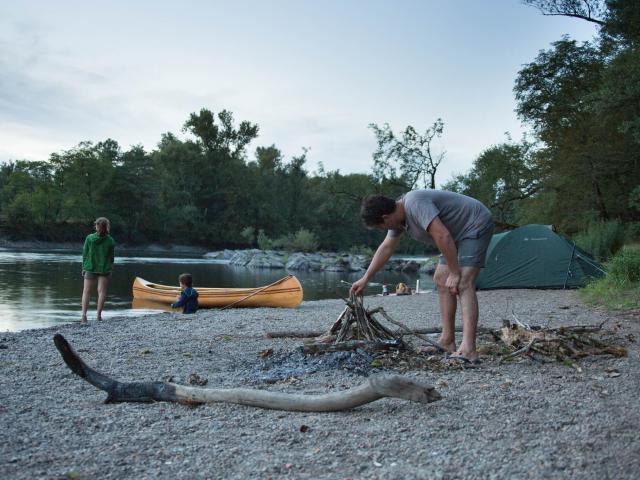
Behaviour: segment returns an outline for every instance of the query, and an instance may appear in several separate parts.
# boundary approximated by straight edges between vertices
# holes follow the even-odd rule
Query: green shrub
[[[640,242],[640,222],[636,221],[630,222],[625,222],[625,233],[626,237],[625,239],[625,243],[629,243]]]
[[[258,247],[262,250],[274,250],[297,251],[308,252],[317,251],[319,244],[319,242],[315,234],[305,229],[301,229],[293,235],[291,234],[284,235],[276,239],[270,239],[261,228],[258,233],[257,240]]]
[[[617,253],[608,264],[608,273],[612,278],[612,280],[621,285],[625,285],[640,282],[640,248],[636,248],[626,247]]]
[[[374,253],[373,249],[365,245],[356,245],[358,246],[353,246],[349,249],[349,253],[353,255],[361,255],[369,257],[373,256],[373,252]]]
[[[301,229],[293,235],[292,242],[288,250],[297,251],[307,252],[311,252],[316,251],[319,245],[319,241],[314,233],[305,229]]]
[[[273,242],[266,234],[263,229],[260,229],[258,233],[257,240],[256,239],[257,243],[259,249],[264,250],[269,250],[273,248]]]
[[[597,259],[602,261],[612,257],[623,245],[625,237],[625,229],[619,219],[605,222],[592,222],[586,230],[576,235],[574,239],[577,245],[584,250],[591,254]]]
[[[618,308],[636,308],[640,306],[640,247],[627,246],[618,252],[607,264],[607,276],[591,282],[581,291],[582,298],[589,303]]]
[[[251,245],[254,243],[255,237],[255,228],[250,226],[249,226],[245,228],[244,228],[240,234],[241,238]]]
[[[628,203],[630,208],[636,211],[640,212],[640,184],[639,186],[635,187],[630,194],[629,197]]]

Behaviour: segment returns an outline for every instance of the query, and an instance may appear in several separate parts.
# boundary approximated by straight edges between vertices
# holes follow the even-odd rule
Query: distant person
[[[114,259],[115,241],[110,235],[110,223],[108,219],[103,216],[95,220],[94,224],[96,232],[88,235],[85,240],[83,251],[82,273],[84,280],[84,285],[82,297],[82,311],[81,324],[87,324],[87,312],[89,304],[91,292],[97,284],[97,320],[101,320],[103,307],[105,302],[108,284],[112,274]]]
[[[480,268],[484,266],[486,253],[493,231],[492,213],[478,200],[456,193],[438,190],[414,190],[396,200],[378,195],[366,197],[361,205],[361,216],[366,226],[387,230],[387,235],[376,251],[368,268],[363,277],[351,285],[351,293],[362,294],[371,278],[382,268],[392,255],[403,234],[407,232],[416,240],[437,246],[441,253],[434,277],[438,292],[442,333],[438,342],[441,351],[451,353],[449,358],[460,363],[475,363],[479,360],[476,348],[476,334],[479,310],[475,284]],[[458,295],[460,300],[463,329],[463,337],[460,346],[456,347],[455,334],[455,318]],[[426,352],[435,347],[425,347]]]
[[[192,286],[193,281],[191,273],[184,273],[179,276],[179,282],[181,290],[181,294],[176,298],[176,302],[171,304],[172,309],[182,307],[184,314],[194,314],[198,309],[198,292]]]

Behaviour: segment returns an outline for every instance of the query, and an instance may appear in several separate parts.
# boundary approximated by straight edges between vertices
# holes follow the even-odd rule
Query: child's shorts
[[[84,271],[83,274],[83,278],[87,280],[97,279],[99,277],[105,277],[110,278],[112,274],[112,272],[106,273],[97,273]]]
[[[488,246],[492,237],[494,228],[493,221],[489,225],[482,230],[477,238],[465,238],[456,243],[458,254],[458,262],[460,267],[476,267],[480,268],[484,267]],[[440,255],[438,264],[446,265],[446,261],[442,255]]]

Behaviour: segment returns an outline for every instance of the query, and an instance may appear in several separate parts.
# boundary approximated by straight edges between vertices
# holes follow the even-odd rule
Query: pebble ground
[[[308,361],[316,367],[296,370],[290,362],[300,356],[301,338],[267,338],[266,332],[328,329],[344,307],[341,300],[305,302],[297,309],[203,310],[190,317],[168,313],[135,318],[122,318],[13,333],[0,333],[0,478],[5,479],[332,479],[634,479],[640,478],[640,320],[637,313],[608,312],[583,306],[572,291],[509,290],[480,292],[481,326],[498,328],[504,319],[517,318],[532,325],[554,326],[604,323],[608,339],[628,349],[628,357],[595,356],[580,360],[578,369],[560,363],[542,364],[525,359],[500,365],[496,357],[484,354],[480,368],[411,368],[401,364],[386,368],[351,368],[359,360],[317,369],[318,357]],[[193,407],[169,403],[137,404],[103,404],[106,395],[72,373],[64,364],[51,339],[60,332],[90,366],[117,379],[127,381],[167,380],[185,384],[194,373],[211,388],[243,387],[308,394],[338,391],[363,383],[370,374],[400,372],[436,387],[444,399],[428,405],[386,398],[349,411],[334,413],[299,413],[267,410],[231,404],[211,404]],[[366,297],[366,307],[383,306],[392,317],[414,328],[438,326],[437,295],[431,292],[411,296]],[[293,374],[277,372],[279,359],[286,359]],[[492,342],[481,336],[480,347]]]

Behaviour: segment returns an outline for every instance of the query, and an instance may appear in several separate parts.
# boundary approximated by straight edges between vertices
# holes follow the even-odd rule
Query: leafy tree
[[[607,0],[606,4],[608,9],[606,14],[605,21],[602,32],[603,33],[605,48],[614,45],[618,45],[623,48],[636,48],[640,46],[640,3],[636,0]]]
[[[182,129],[196,136],[196,143],[201,149],[201,154],[197,159],[197,168],[190,173],[200,178],[196,189],[192,187],[194,203],[207,226],[202,232],[204,240],[218,242],[234,242],[241,241],[241,231],[244,226],[237,224],[237,214],[250,200],[251,196],[244,183],[246,168],[244,161],[245,148],[250,141],[257,137],[259,127],[245,120],[236,129],[232,113],[223,109],[217,116],[219,124],[211,110],[203,109],[198,114],[192,113]]]
[[[164,223],[159,214],[163,205],[161,193],[161,170],[156,168],[152,156],[146,153],[142,146],[135,146],[121,155],[114,169],[109,188],[109,195],[110,199],[106,215],[113,220],[114,230],[122,241],[135,242],[141,242],[158,235],[160,225]]]
[[[199,143],[207,152],[220,154],[216,159],[221,160],[236,158],[241,158],[245,148],[250,141],[257,137],[259,127],[244,120],[236,130],[234,125],[233,114],[227,110],[223,110],[217,114],[220,125],[216,124],[214,113],[207,109],[201,109],[198,114],[192,113],[182,129],[192,134],[197,138]]]
[[[535,144],[524,139],[521,143],[510,142],[494,146],[486,150],[475,160],[469,173],[465,175],[460,175],[444,185],[444,189],[454,191],[476,198],[481,201],[491,209],[496,223],[503,226],[517,225],[527,220],[522,217],[519,207],[522,202],[536,195],[540,190],[546,174],[539,162],[540,152]]]
[[[10,230],[19,234],[35,234],[39,237],[46,232],[37,232],[37,226],[49,226],[55,221],[57,212],[59,208],[59,196],[52,186],[52,167],[49,163],[40,161],[18,161],[7,165],[3,169],[3,184],[0,191],[0,197],[2,206],[2,216],[5,223],[10,226]]]
[[[602,146],[608,144],[609,130],[593,116],[590,108],[592,96],[600,85],[603,63],[599,52],[589,42],[579,45],[574,41],[565,38],[553,44],[552,50],[541,52],[533,63],[527,65],[519,72],[515,88],[516,98],[518,102],[517,112],[522,119],[532,124],[537,135],[548,147],[547,167],[554,173],[549,187],[556,189],[560,195],[566,197],[569,203],[567,207],[582,211],[581,204],[587,205],[598,213],[598,217],[604,220],[609,218],[605,189],[609,187],[610,181],[614,173],[609,162],[603,162]],[[584,185],[592,187],[585,194]]]
[[[115,163],[119,160],[119,148],[116,142],[111,139],[97,144],[90,142],[82,142],[72,149],[51,155],[50,161],[55,171],[55,181],[61,195],[61,204],[59,220],[65,222],[89,223],[98,213],[103,212],[109,201],[108,188]]]
[[[284,171],[287,181],[285,185],[284,194],[288,208],[283,212],[288,221],[288,226],[290,231],[295,231],[296,227],[305,225],[309,217],[308,203],[306,202],[307,192],[306,187],[308,178],[307,173],[304,167],[307,159],[307,149],[303,149],[302,155],[292,158],[290,162],[285,166]]]
[[[527,204],[529,208],[541,200],[550,217],[562,217],[560,225],[569,231],[576,231],[591,220],[623,219],[633,221],[638,215],[627,207],[629,194],[640,182],[640,157],[637,146],[640,140],[640,58],[638,49],[640,4],[633,0],[609,0],[605,2],[585,1],[538,1],[526,2],[546,9],[546,13],[563,14],[586,19],[602,25],[600,42],[579,44],[565,37],[552,45],[552,49],[540,53],[536,60],[519,72],[515,88],[519,116],[534,127],[534,131],[545,146],[541,151],[541,161],[549,174],[543,181],[543,188],[538,198]]]
[[[435,138],[441,137],[445,125],[441,119],[437,119],[421,136],[412,126],[407,126],[399,138],[386,123],[381,127],[373,123],[368,126],[373,130],[377,140],[377,150],[373,153],[374,165],[374,175],[379,181],[386,180],[405,186],[410,190],[420,185],[424,188],[435,189],[435,178],[438,168],[444,157],[444,152],[437,154],[432,153],[432,143]]]
[[[287,230],[288,219],[283,213],[288,208],[287,199],[283,196],[284,191],[286,174],[284,168],[284,159],[282,153],[274,144],[268,147],[257,147],[254,161],[249,162],[246,174],[244,178],[245,190],[251,193],[245,207],[245,215],[247,223],[257,231],[262,230],[272,236],[276,236]]]
[[[360,220],[359,212],[361,201],[365,196],[379,190],[379,185],[375,183],[372,175],[360,174],[342,175],[339,171],[327,172],[321,171],[321,175],[310,179],[309,191],[310,197],[309,204],[313,206],[314,219],[313,226],[318,235],[322,248],[333,251],[344,250],[349,250],[354,246],[373,246],[380,242],[375,232],[366,229]]]
[[[197,242],[202,240],[197,232],[189,229],[191,221],[180,214],[189,206],[195,208],[206,178],[202,173],[203,155],[199,146],[194,141],[182,141],[172,134],[168,133],[163,135],[157,150],[151,154],[155,172],[159,179],[159,196],[157,207],[162,208],[165,219],[160,225],[159,232],[163,239],[169,241],[181,237],[185,242]]]

